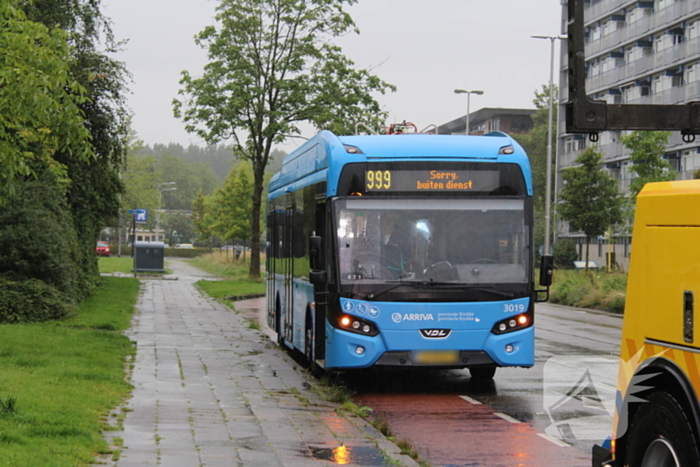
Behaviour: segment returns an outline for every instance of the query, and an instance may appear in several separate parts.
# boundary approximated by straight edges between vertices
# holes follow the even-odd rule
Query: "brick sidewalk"
[[[262,332],[251,328],[245,316],[252,316],[264,306],[264,298],[236,303],[236,312],[201,293],[193,283],[208,276],[182,260],[168,259],[168,266],[177,280],[144,280],[132,326],[127,334],[138,346],[132,373],[133,396],[126,404],[123,431],[107,432],[108,439],[123,438],[120,459],[106,463],[120,467],[158,465],[167,467],[234,466],[274,466],[297,467],[339,465],[373,467],[386,465],[386,456],[402,465],[412,467],[417,465],[364,420],[340,416],[334,411],[338,405],[322,401],[310,385],[315,381]]]

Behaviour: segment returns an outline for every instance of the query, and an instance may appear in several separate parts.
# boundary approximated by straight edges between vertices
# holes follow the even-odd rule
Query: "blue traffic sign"
[[[135,215],[135,222],[138,223],[147,223],[148,219],[148,210],[146,209],[135,209],[133,210],[129,210],[128,213],[131,214]]]

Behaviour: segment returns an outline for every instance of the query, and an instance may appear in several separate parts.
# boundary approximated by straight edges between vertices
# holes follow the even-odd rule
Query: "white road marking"
[[[544,433],[537,433],[537,435],[561,447],[571,447],[571,445],[563,441]]]
[[[481,402],[478,401],[468,396],[464,395],[460,395],[459,397],[475,405],[481,405]]]
[[[500,412],[494,412],[494,416],[495,415],[509,422],[514,423],[521,423],[520,421],[509,416]]]

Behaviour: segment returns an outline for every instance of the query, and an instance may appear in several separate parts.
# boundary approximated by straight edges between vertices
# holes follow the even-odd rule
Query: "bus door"
[[[284,237],[283,241],[284,245],[283,273],[284,277],[284,308],[283,312],[284,318],[283,323],[284,337],[287,342],[293,342],[293,308],[294,304],[293,275],[293,249],[292,245],[293,237],[294,204],[291,195],[285,204],[285,220]]]

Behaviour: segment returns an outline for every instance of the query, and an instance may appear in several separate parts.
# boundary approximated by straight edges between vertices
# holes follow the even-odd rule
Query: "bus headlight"
[[[363,335],[374,336],[378,334],[378,330],[374,324],[359,318],[349,315],[341,315],[338,320],[338,328],[351,332]]]
[[[502,334],[526,328],[531,326],[533,321],[530,313],[524,313],[516,316],[512,316],[496,323],[490,331],[495,334]]]

